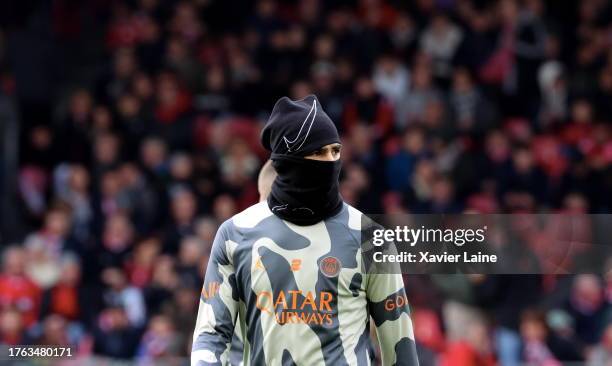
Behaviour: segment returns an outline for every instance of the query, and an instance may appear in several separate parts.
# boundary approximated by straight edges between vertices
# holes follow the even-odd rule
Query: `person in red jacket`
[[[476,322],[469,325],[464,339],[453,342],[449,344],[445,352],[441,357],[439,366],[493,366],[497,365],[496,361],[493,355],[486,325],[483,323]]]
[[[2,267],[2,271],[0,274],[0,307],[5,308],[16,308],[23,316],[24,324],[28,327],[34,324],[37,320],[39,312],[41,293],[40,288],[30,279],[24,274],[25,252],[20,247],[8,247],[4,253]]]

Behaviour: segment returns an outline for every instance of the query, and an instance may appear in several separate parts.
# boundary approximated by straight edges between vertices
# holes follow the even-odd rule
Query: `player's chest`
[[[344,296],[355,297],[363,295],[364,288],[360,262],[360,251],[352,245],[340,245],[336,249],[325,246],[310,245],[299,249],[289,250],[267,240],[262,240],[246,250],[237,253],[241,258],[241,264],[237,274],[239,283],[249,287],[243,290],[257,294],[264,292],[300,291],[306,294],[311,293],[316,297],[327,296],[323,292],[332,294],[335,298]]]

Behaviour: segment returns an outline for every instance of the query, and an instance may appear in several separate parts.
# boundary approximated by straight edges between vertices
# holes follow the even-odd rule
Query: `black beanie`
[[[333,122],[323,110],[316,96],[310,95],[300,100],[294,101],[286,97],[282,97],[276,102],[269,118],[261,133],[261,142],[266,149],[275,154],[299,156],[306,156],[326,145],[334,143],[340,143],[338,132]]]

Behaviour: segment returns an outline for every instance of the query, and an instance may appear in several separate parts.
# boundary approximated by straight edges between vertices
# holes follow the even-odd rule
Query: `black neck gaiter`
[[[318,161],[290,155],[272,154],[272,163],[278,175],[273,184],[268,201],[268,205],[273,213],[282,219],[301,226],[311,225],[339,213],[342,208],[342,201],[339,191],[339,176],[341,168],[341,161]]]

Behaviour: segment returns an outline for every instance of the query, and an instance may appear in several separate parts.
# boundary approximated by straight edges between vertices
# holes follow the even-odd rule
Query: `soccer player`
[[[273,183],[277,175],[272,165],[272,161],[268,160],[262,167],[258,176],[258,183],[257,181],[258,188],[258,192],[260,196],[260,202],[266,201],[269,196]]]
[[[339,191],[340,158],[341,148],[339,136],[334,124],[322,109],[316,97],[311,95],[297,102],[283,96],[275,105],[261,136],[263,146],[271,152],[272,164],[277,174],[267,200],[254,205],[223,223],[217,232],[205,278],[194,334],[191,359],[193,366],[226,364],[236,322],[240,322],[244,349],[244,365],[369,365],[368,343],[370,316],[376,327],[383,365],[418,365],[411,320],[401,275],[369,274],[362,268],[360,238],[361,213],[342,201]]]

